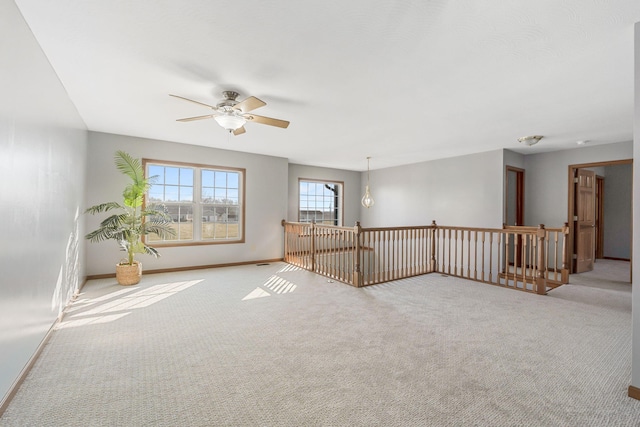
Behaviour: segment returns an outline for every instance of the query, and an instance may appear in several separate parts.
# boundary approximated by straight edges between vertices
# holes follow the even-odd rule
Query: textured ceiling
[[[570,0],[505,1],[437,0],[401,1],[341,0],[305,1],[117,0],[15,0],[89,129],[290,158],[290,162],[355,170],[365,170],[368,155],[373,169],[503,148],[525,153],[575,148],[577,140],[587,140],[592,145],[632,140],[633,123],[633,24],[640,20],[640,1]],[[206,108],[167,96],[171,93],[215,105],[229,88],[240,92],[240,99],[253,95],[268,103],[255,113],[291,121],[288,130],[249,122],[246,134],[231,138],[214,120],[180,123],[177,118],[209,114]],[[516,138],[533,134],[546,136],[537,146],[521,147]]]

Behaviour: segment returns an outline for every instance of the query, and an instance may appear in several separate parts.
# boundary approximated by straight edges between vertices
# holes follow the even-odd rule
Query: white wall
[[[137,259],[142,262],[144,270],[197,266],[279,259],[283,256],[283,231],[280,220],[286,218],[288,167],[287,159],[148,139],[94,132],[90,132],[89,139],[87,171],[87,207],[102,202],[121,200],[122,191],[128,179],[115,168],[113,158],[116,150],[123,150],[135,157],[211,165],[246,168],[246,204],[245,243],[158,248],[161,255],[158,259],[145,255],[137,255]],[[87,248],[87,275],[110,274],[115,273],[115,264],[123,257],[114,241],[89,244]],[[105,216],[87,216],[87,230],[93,230]]]
[[[633,256],[633,270],[635,273],[633,276],[632,297],[632,322],[633,326],[632,331],[632,376],[631,385],[640,389],[640,289],[638,277],[640,276],[640,256]],[[634,137],[634,142],[633,147],[635,152],[640,152],[640,22],[635,24],[635,36],[634,41],[635,63],[634,70],[635,82]],[[640,160],[634,158],[633,189],[633,254],[640,254]]]
[[[631,259],[631,251],[632,193],[632,164],[617,165],[605,167],[604,194],[604,235],[603,256],[607,257],[627,259]]]
[[[87,135],[84,124],[14,3],[3,0],[0,4],[0,110],[0,209],[3,219],[0,223],[0,273],[0,397],[5,396],[70,298],[84,280],[84,260],[83,222],[78,213],[83,207]]]
[[[289,164],[289,179],[288,184],[289,188],[288,211],[287,220],[294,222],[298,221],[299,190],[298,185],[298,179],[303,178],[332,181],[339,181],[344,183],[343,192],[344,207],[343,214],[343,226],[353,226],[359,220],[360,210],[360,202],[362,195],[360,193],[360,172],[293,164]]]
[[[371,209],[361,208],[362,225],[366,227],[389,226],[428,225],[433,220],[442,225],[468,226],[501,228],[503,215],[504,170],[503,149],[487,152],[371,171],[370,188],[375,204]],[[363,175],[360,190],[363,194],[366,182],[366,171]]]
[[[568,165],[629,159],[633,158],[633,142],[622,142],[620,143],[581,147],[575,149],[529,155],[525,156],[525,225],[532,225],[544,224],[548,227],[560,227],[568,220]]]

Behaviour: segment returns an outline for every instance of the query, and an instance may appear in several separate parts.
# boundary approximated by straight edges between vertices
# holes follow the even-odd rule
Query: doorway
[[[524,226],[524,169],[522,169],[510,166],[506,166],[505,193],[505,203],[504,224],[511,226]],[[509,260],[509,264],[517,266],[522,264],[522,251],[516,249],[521,247],[522,243],[522,237],[509,234],[507,238],[509,251],[507,255]]]
[[[597,258],[621,259],[631,260],[631,228],[632,218],[631,211],[632,159],[626,160],[569,165],[568,202],[569,233],[568,240],[572,254],[571,273],[591,271]],[[607,179],[607,174],[611,174],[611,179]],[[607,208],[611,214],[607,216]],[[625,166],[619,168],[613,166]]]
[[[506,197],[505,208],[505,225],[520,226],[524,225],[524,174],[526,170],[510,166],[506,166],[506,184],[505,193]]]

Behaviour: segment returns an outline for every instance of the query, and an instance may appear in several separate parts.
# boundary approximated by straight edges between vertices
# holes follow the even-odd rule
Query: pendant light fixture
[[[361,202],[364,207],[369,208],[375,204],[374,200],[371,195],[369,188],[369,163],[370,157],[367,157],[367,184],[365,188],[365,193],[363,197],[362,198]]]

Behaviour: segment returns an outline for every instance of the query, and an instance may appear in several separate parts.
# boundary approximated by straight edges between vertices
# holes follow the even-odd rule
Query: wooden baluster
[[[558,281],[558,274],[559,270],[558,265],[558,250],[559,234],[556,230],[556,232],[554,232],[554,240],[553,251],[554,259],[553,266],[554,272],[553,279],[554,281]]]
[[[387,250],[387,277],[389,281],[393,280],[393,230],[386,230],[387,238],[387,244],[386,242]]]
[[[336,229],[330,229],[331,242],[331,260],[332,258],[331,267],[331,273],[334,278],[339,278],[338,270],[339,266],[338,265],[337,250],[337,246],[338,237]]]
[[[457,266],[458,258],[458,231],[456,228],[454,231],[454,271],[453,275],[455,276],[459,274],[457,272],[458,264]]]
[[[341,249],[343,247],[344,237],[343,233],[340,229],[336,229],[335,252],[336,264],[336,268],[337,276],[340,281],[344,281],[344,276],[342,271],[343,253]]]
[[[477,280],[477,270],[478,250],[478,230],[474,231],[474,280]]]
[[[428,241],[427,237],[428,232],[428,228],[422,228],[420,232],[420,239],[419,243],[420,253],[420,274],[426,274],[428,271],[427,267],[428,263],[428,254],[427,256],[428,246],[427,248]]]
[[[535,291],[540,295],[546,295],[546,263],[544,249],[544,243],[546,232],[543,224],[540,224],[537,233],[538,245],[537,262],[538,266],[536,274],[536,286]]]
[[[407,254],[406,256],[407,250],[407,230],[402,230],[402,250],[401,254],[402,270],[401,278],[403,278],[407,277]]]
[[[402,274],[401,278],[403,278],[407,277],[408,259],[407,254],[408,250],[408,244],[407,231],[406,229],[402,231],[402,252],[401,256],[402,266]]]
[[[451,274],[451,228],[447,229],[448,235],[448,263],[447,274]]]
[[[417,269],[416,271],[417,263],[417,251],[416,240],[417,230],[413,229],[411,231],[411,276],[416,275]]]
[[[380,234],[380,252],[381,250],[380,259],[380,276],[382,282],[387,282],[386,273],[386,230],[382,230]]]
[[[486,232],[482,230],[481,243],[482,248],[481,251],[481,257],[482,261],[481,268],[481,275],[482,281],[486,281],[485,272],[485,259],[486,237]],[[489,270],[489,281],[491,281],[491,267]],[[491,232],[489,235],[490,241],[492,240],[491,237]],[[490,242],[490,248],[492,244]]]
[[[470,260],[471,252],[471,230],[467,230],[467,278],[471,278],[471,258]]]
[[[375,241],[375,237],[373,232],[369,232],[369,237],[370,241],[369,246],[369,282],[370,284],[375,283],[375,264],[374,253]]]
[[[530,234],[523,234],[520,239],[523,243],[521,249],[522,253],[519,258],[523,261],[520,264],[520,276],[522,279],[522,287],[525,291],[527,288],[527,266],[528,262],[527,255],[527,248],[529,247],[530,239]]]
[[[503,243],[501,239],[502,235],[500,232],[496,233],[490,230],[489,235],[489,258],[488,262],[489,270],[489,283],[494,283],[493,266],[494,268],[493,258],[494,260],[494,245],[496,249],[496,254],[495,258],[497,258],[497,270],[495,270],[495,281],[500,285],[500,278],[501,268],[504,268],[504,266],[501,267],[502,253],[501,255],[502,247]],[[484,276],[485,261],[484,258],[484,251],[483,253],[483,278]]]
[[[390,244],[389,253],[389,260],[390,266],[389,273],[391,276],[391,280],[396,280],[396,245],[398,230],[389,230],[389,246]]]

